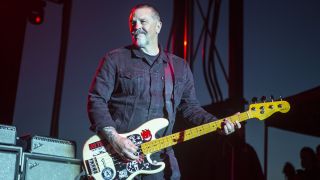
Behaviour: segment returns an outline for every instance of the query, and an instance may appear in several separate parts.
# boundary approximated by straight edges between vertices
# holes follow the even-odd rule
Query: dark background
[[[320,2],[316,0],[272,0],[266,1],[244,0],[244,96],[248,101],[254,96],[268,95],[287,97],[320,85],[319,57],[320,25]],[[69,42],[67,47],[66,62],[61,105],[60,110],[59,138],[77,141],[78,150],[77,157],[81,159],[81,153],[83,142],[94,133],[88,130],[89,124],[86,112],[86,100],[89,86],[100,58],[108,51],[131,43],[128,27],[128,17],[131,7],[138,3],[147,2],[155,5],[159,10],[163,19],[163,26],[160,36],[160,42],[166,46],[173,16],[173,1],[169,0],[132,1],[128,0],[111,1],[105,0],[96,0],[92,1],[78,0],[72,2],[72,7],[69,34]],[[2,35],[10,34],[14,31],[18,35],[12,35],[12,42],[24,41],[21,46],[3,40],[1,51],[5,51],[9,48],[22,49],[21,60],[17,85],[17,93],[15,101],[13,125],[17,126],[19,136],[27,134],[49,136],[60,47],[60,42],[63,5],[48,1],[45,10],[45,21],[40,25],[26,24],[26,32],[22,33],[11,25],[20,20],[15,15],[1,9],[2,13],[9,13],[2,17]],[[269,128],[269,137],[268,179],[283,179],[282,168],[286,161],[292,162],[296,168],[300,168],[299,150],[304,146],[309,146],[313,148],[320,143],[319,138],[313,137],[272,128]],[[228,1],[222,1],[216,45],[220,52],[224,65],[228,69]],[[253,120],[246,124],[246,140],[256,151],[263,167],[264,123]],[[202,105],[207,105],[211,103],[202,72],[201,56],[199,54],[194,66],[194,74],[198,98]],[[222,88],[223,97],[227,98],[228,93],[227,84],[223,78],[221,70],[217,69],[219,81]],[[7,83],[16,77],[6,76],[4,72],[8,72],[12,70],[3,67],[1,77]],[[195,27],[201,27],[203,22],[200,17],[199,11],[195,10]],[[12,54],[0,59],[10,65],[10,57],[16,57],[20,54]],[[195,40],[200,32],[200,28],[195,28]],[[201,6],[206,7],[208,1],[200,0]],[[24,5],[17,4],[19,11],[23,11]],[[6,84],[1,83],[1,88],[7,88]]]

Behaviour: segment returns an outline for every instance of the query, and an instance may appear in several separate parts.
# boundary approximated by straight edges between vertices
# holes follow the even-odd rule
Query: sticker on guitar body
[[[152,139],[152,135],[150,130],[148,129],[144,129],[146,130],[142,130],[141,135],[144,141],[148,142],[149,141]]]
[[[160,167],[154,165],[150,163],[148,159],[143,153],[140,147],[142,143],[144,143],[152,140],[152,132],[148,129],[143,129],[138,133],[132,134],[127,136],[128,139],[139,148],[136,155],[138,155],[140,159],[132,161],[128,161],[123,159],[117,154],[109,143],[105,140],[99,140],[92,143],[88,144],[88,148],[93,158],[87,160],[86,162],[87,166],[90,170],[91,174],[97,174],[100,172],[102,179],[106,180],[113,179],[127,179],[131,175],[140,171],[151,171],[156,169]]]

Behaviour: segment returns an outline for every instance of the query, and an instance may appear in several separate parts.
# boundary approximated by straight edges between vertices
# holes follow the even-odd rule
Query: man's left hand
[[[240,129],[241,128],[241,124],[237,121],[236,120],[233,124],[228,118],[225,118],[222,124],[222,134],[226,135],[233,134],[231,133],[235,132],[236,129]]]

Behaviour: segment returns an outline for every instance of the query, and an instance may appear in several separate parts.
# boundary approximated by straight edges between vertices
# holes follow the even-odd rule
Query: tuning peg
[[[265,102],[266,100],[266,96],[262,96],[261,98],[261,102]]]
[[[253,97],[251,101],[253,102],[251,103],[256,103],[257,101],[257,97]]]
[[[274,99],[274,96],[272,95],[271,94],[270,99],[273,103]]]

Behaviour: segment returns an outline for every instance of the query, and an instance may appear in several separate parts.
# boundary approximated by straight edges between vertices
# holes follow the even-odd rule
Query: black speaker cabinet
[[[81,160],[77,159],[62,157],[47,155],[27,153],[23,153],[21,170],[22,172],[21,179],[24,180],[74,180],[76,176],[80,173],[81,168]]]
[[[18,180],[20,179],[20,175],[19,168],[21,164],[22,147],[9,146],[5,145],[0,145],[0,180]]]

